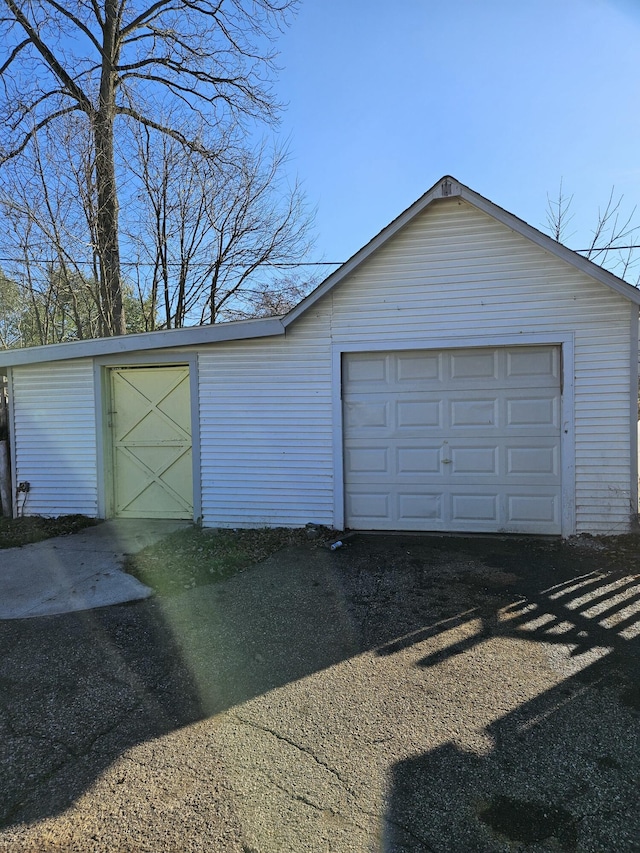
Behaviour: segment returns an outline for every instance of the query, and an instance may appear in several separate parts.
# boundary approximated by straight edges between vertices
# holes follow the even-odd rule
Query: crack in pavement
[[[320,766],[334,776],[340,783],[347,794],[355,799],[356,796],[350,788],[347,780],[342,777],[338,770],[334,768],[314,754],[314,752],[307,747],[303,746],[284,735],[269,727],[244,718],[236,714],[229,713],[228,716],[245,725],[271,735],[277,739],[288,744],[311,758]]]
[[[290,738],[269,727],[244,718],[235,712],[227,715],[240,723],[263,732],[293,747],[309,757],[338,780],[344,792],[361,815],[374,819],[401,830],[424,847],[427,853],[437,853],[436,849],[425,839],[414,832],[411,828],[376,811],[368,810],[360,804],[356,795],[339,772],[321,759],[308,748],[297,743]],[[361,830],[366,832],[366,827],[360,824],[350,816],[346,816],[328,805],[323,806],[310,800],[297,792],[292,791],[280,783],[270,774],[262,769],[261,773],[268,782],[294,800],[298,801],[320,812],[329,812],[333,815],[353,824]]]
[[[6,720],[6,726],[11,736],[18,740],[29,740],[37,742],[42,742],[49,746],[53,745],[61,747],[67,753],[69,758],[75,758],[77,755],[66,742],[53,736],[46,735],[31,731],[22,730],[16,727],[13,720],[8,716]]]
[[[366,831],[366,827],[360,824],[350,816],[346,815],[329,805],[324,806],[312,801],[306,796],[296,792],[292,791],[280,783],[269,773],[262,771],[262,774],[269,783],[292,799],[310,807],[321,813],[329,812],[333,816],[341,819],[346,823],[354,824],[359,830]],[[360,808],[360,813],[369,816],[376,816]]]

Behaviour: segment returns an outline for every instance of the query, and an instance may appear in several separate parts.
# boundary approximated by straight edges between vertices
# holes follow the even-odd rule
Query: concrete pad
[[[153,594],[153,590],[122,571],[125,558],[188,524],[182,521],[159,520],[117,519],[108,521],[72,535],[57,537],[21,547],[0,550],[0,619],[11,619],[67,613],[144,599]]]

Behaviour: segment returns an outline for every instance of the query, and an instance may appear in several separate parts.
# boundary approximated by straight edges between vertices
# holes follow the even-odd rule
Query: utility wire
[[[578,249],[572,250],[579,254],[586,253],[599,253],[603,252],[620,250],[625,249],[635,249],[640,248],[640,244],[632,244],[628,245],[599,247],[595,247],[587,249]]]
[[[259,266],[278,268],[292,268],[318,266],[342,266],[346,261],[316,261],[312,262],[263,262]],[[640,249],[640,244],[630,244],[626,245],[598,247],[571,250],[578,254],[584,254],[601,253],[611,251],[635,249]],[[168,261],[162,264],[150,261],[130,261],[120,259],[121,266],[138,267],[173,266],[178,267],[184,264],[180,261]],[[29,257],[29,263],[59,264],[61,259],[41,258]],[[0,256],[0,263],[23,263],[26,258]],[[188,267],[203,267],[212,266],[211,262],[188,261]],[[92,262],[88,260],[67,259],[66,262],[80,266],[86,266]],[[227,263],[220,266],[224,268],[243,268],[243,264],[235,264]]]
[[[313,266],[339,266],[346,262],[342,261],[338,262],[323,261],[319,262],[264,262],[259,265],[277,268],[287,268]],[[120,259],[120,264],[124,266],[143,267],[153,267],[161,264],[149,261],[128,261]],[[31,258],[28,259],[30,263],[57,264],[61,263],[59,259],[43,258]],[[25,258],[7,257],[0,257],[0,262],[11,263],[20,263],[24,262]],[[190,261],[187,266],[194,267],[201,267],[214,266],[209,262],[201,262]],[[87,260],[80,261],[76,259],[68,259],[67,257],[66,262],[80,266],[91,264],[91,262]],[[182,262],[178,261],[168,261],[162,265],[171,266],[182,266]],[[221,264],[221,266],[227,268],[232,267],[243,268],[242,264]]]

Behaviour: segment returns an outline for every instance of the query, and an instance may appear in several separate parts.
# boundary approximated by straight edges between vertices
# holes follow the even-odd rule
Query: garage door
[[[547,346],[345,354],[343,365],[344,462],[346,526],[355,529],[546,533],[561,533],[560,402],[560,349]]]
[[[121,368],[111,370],[111,404],[110,419],[112,443],[114,514],[119,517],[142,518],[193,518],[193,506],[191,416],[188,366]]]

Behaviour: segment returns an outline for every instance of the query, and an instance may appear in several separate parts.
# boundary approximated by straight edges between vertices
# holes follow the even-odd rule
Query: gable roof
[[[456,198],[462,199],[522,236],[633,302],[640,306],[640,290],[565,246],[477,193],[450,176],[444,176],[431,188],[324,281],[283,318],[283,323],[286,327],[312,306],[319,299],[351,273],[394,236],[399,231],[436,201],[443,199]]]
[[[5,367],[78,358],[123,354],[135,352],[188,347],[224,341],[240,340],[283,335],[288,327],[334,287],[341,282],[405,226],[435,202],[443,199],[460,198],[555,256],[634,303],[640,306],[640,290],[578,254],[492,202],[450,176],[445,176],[327,278],[310,294],[284,316],[151,332],[114,337],[86,340],[4,351],[0,356],[0,366]]]

